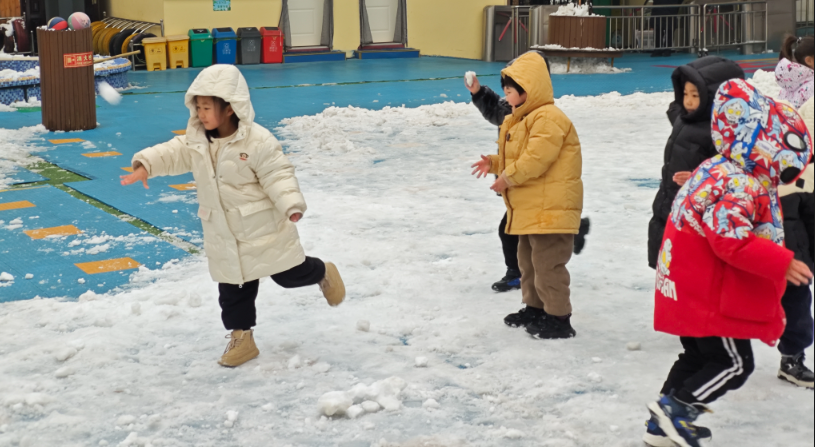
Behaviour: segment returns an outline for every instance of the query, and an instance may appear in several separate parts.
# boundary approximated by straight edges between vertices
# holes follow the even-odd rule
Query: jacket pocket
[[[720,307],[721,314],[729,318],[758,322],[768,322],[777,318],[778,308],[783,290],[779,291],[773,281],[758,277],[726,265],[723,270]]]
[[[203,221],[209,221],[211,216],[212,210],[209,208],[203,206],[199,206],[198,215],[199,218]]]
[[[248,203],[238,207],[244,232],[244,238],[248,240],[264,237],[272,234],[276,232],[278,227],[277,221],[278,217],[273,204],[270,200],[263,200],[255,202]]]

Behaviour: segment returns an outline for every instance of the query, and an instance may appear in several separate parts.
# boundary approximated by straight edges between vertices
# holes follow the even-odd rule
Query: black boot
[[[582,218],[580,224],[579,229],[579,233],[574,237],[574,243],[573,254],[580,254],[584,247],[586,241],[585,236],[589,234],[590,230],[590,222],[589,218]]]
[[[492,289],[497,292],[506,292],[511,290],[520,289],[521,286],[520,281],[521,274],[520,271],[512,269],[508,269],[505,276],[501,280],[497,282],[492,285]]]
[[[549,316],[532,324],[526,325],[526,331],[535,338],[542,339],[559,339],[572,338],[576,336],[576,332],[572,327],[570,323],[570,315],[566,317],[559,317]]]
[[[813,372],[806,367],[804,363],[804,352],[795,356],[782,356],[781,365],[778,373],[778,377],[795,385],[806,388],[813,389],[813,383],[815,379]]]
[[[539,309],[527,306],[516,313],[508,315],[504,320],[505,324],[511,327],[526,327],[531,324],[538,322],[538,321],[546,319],[547,315],[543,309]]]

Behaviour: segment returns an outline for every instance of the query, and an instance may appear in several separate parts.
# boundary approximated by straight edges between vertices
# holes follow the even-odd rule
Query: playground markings
[[[194,183],[188,183],[186,184],[168,185],[172,188],[180,191],[184,191],[195,190],[196,188],[196,184]]]
[[[132,172],[130,173],[134,172],[133,168],[131,167],[122,167],[121,169],[127,172]]]
[[[90,158],[96,158],[105,157],[116,156],[123,155],[119,152],[113,151],[108,151],[106,152],[87,153],[81,154],[84,156]]]
[[[59,145],[60,144],[80,143],[86,141],[86,140],[78,138],[75,138],[71,139],[57,139],[49,140],[50,143]]]
[[[28,201],[18,201],[16,202],[12,202],[0,203],[0,211],[12,210],[19,209],[35,207],[36,205]]]
[[[88,274],[97,274],[138,268],[141,264],[129,257],[121,258],[99,261],[74,264],[79,268]]]
[[[177,130],[175,131],[171,131],[175,134],[180,135],[186,135],[186,130]]]
[[[34,230],[25,230],[24,233],[33,239],[43,239],[49,236],[65,236],[81,234],[83,232],[73,225],[67,225],[55,227],[38,229]]]

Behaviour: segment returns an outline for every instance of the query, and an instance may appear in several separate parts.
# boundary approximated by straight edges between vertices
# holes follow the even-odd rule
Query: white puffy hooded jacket
[[[204,233],[204,245],[212,278],[219,283],[240,284],[285,271],[303,263],[305,258],[296,227],[289,219],[292,214],[305,212],[307,207],[300,191],[294,168],[285,155],[279,142],[269,131],[256,123],[247,83],[238,69],[230,65],[216,65],[203,70],[186,93],[185,102],[191,112],[185,136],[179,136],[168,142],[142,150],[133,157],[133,166],[142,163],[150,177],[178,175],[192,171],[197,187],[199,206],[198,215],[202,222]],[[204,127],[197,116],[195,96],[217,96],[230,103],[240,121],[237,132],[233,138],[225,139],[214,167]]]

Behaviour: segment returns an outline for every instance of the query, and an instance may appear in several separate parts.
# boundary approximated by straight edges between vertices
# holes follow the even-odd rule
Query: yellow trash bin
[[[144,38],[142,42],[144,48],[145,58],[148,71],[163,70],[167,70],[167,39],[163,37]]]
[[[175,35],[166,37],[167,42],[169,61],[169,69],[182,68],[189,68],[189,36],[185,35]]]

